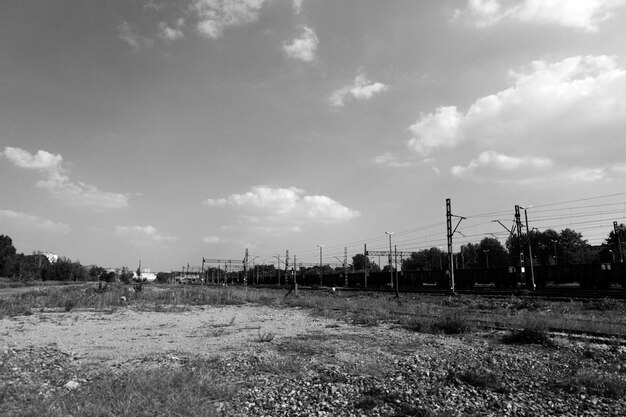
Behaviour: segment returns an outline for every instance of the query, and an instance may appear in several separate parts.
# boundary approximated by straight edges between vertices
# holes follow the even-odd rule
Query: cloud
[[[578,167],[579,172],[599,169],[622,163],[620,156],[626,151],[622,133],[626,128],[626,71],[618,67],[614,56],[575,56],[557,62],[535,61],[520,70],[509,72],[514,82],[510,88],[476,99],[465,113],[454,106],[443,106],[431,113],[421,113],[418,119],[408,130],[414,135],[408,142],[408,148],[421,158],[451,159],[451,148],[457,159],[472,151],[477,151],[480,155],[468,163],[456,163],[452,173],[505,172],[507,167],[539,161],[552,161],[548,168],[564,173],[571,167]],[[585,174],[585,178],[602,178],[602,176]]]
[[[360,72],[355,78],[352,84],[347,85],[332,92],[329,99],[331,106],[340,107],[344,106],[346,101],[350,99],[361,100],[367,100],[389,89],[388,85],[378,82],[373,82],[367,79],[364,73]]]
[[[426,114],[420,113],[419,120],[409,127],[409,131],[416,136],[409,140],[409,147],[414,151],[421,155],[429,155],[433,149],[442,148],[449,148],[458,144],[461,139],[461,132],[459,128],[464,116],[457,110],[456,106],[445,106],[437,109],[435,113]]]
[[[312,62],[315,58],[315,53],[319,44],[319,40],[314,31],[310,28],[305,26],[302,33],[299,38],[294,39],[291,43],[283,45],[283,49],[288,56],[305,62]]]
[[[63,223],[56,223],[45,218],[11,210],[0,210],[0,224],[4,225],[2,227],[19,229],[21,231],[31,231],[60,234],[68,234],[70,231],[70,226]]]
[[[464,11],[456,10],[455,17],[465,16],[470,21],[478,27],[490,26],[508,20],[515,20],[526,22],[546,23],[575,28],[591,32],[598,30],[598,25],[613,15],[613,10],[626,4],[626,0],[525,0],[521,1],[513,0],[468,0],[467,6]]]
[[[412,165],[410,161],[406,160],[402,160],[400,156],[389,152],[385,153],[385,154],[374,157],[373,162],[379,165],[385,165],[396,168],[403,167],[407,167]]]
[[[135,246],[142,247],[151,247],[156,246],[167,247],[168,244],[175,242],[177,238],[173,236],[161,235],[153,225],[141,226],[136,225],[132,226],[129,226],[115,225],[115,235],[127,238],[129,243]]]
[[[175,27],[173,28],[169,26],[164,22],[159,22],[159,37],[167,41],[172,41],[184,38],[184,34],[181,29],[184,25],[184,20],[180,18],[177,22]]]
[[[293,4],[294,12],[297,14],[301,13],[304,0],[293,0]]]
[[[257,230],[269,232],[280,232],[284,233],[301,231],[304,224],[308,221],[330,223],[349,221],[359,216],[360,212],[353,210],[326,196],[320,195],[306,195],[305,191],[294,187],[286,188],[275,188],[264,186],[256,186],[244,194],[233,194],[227,198],[207,199],[202,203],[210,207],[228,207],[237,211],[239,224],[253,227]]]
[[[34,155],[20,148],[6,147],[3,153],[3,155],[15,165],[21,168],[29,169],[33,169],[52,172],[57,172],[61,171],[62,156],[60,154],[54,155],[44,150],[40,150]]]
[[[514,157],[491,151],[481,152],[477,159],[472,160],[467,166],[455,166],[451,169],[452,175],[463,178],[482,179],[498,178],[501,181],[518,181],[521,179],[526,180],[530,177],[534,178],[543,176],[545,169],[550,167],[554,164],[550,159],[542,157],[534,157],[528,156]],[[507,171],[510,175],[504,175]]]
[[[154,43],[152,39],[142,37],[136,32],[136,28],[127,22],[122,22],[118,27],[118,37],[125,42],[136,52],[140,47],[145,46],[150,46]]]
[[[212,236],[207,236],[203,237],[202,242],[204,243],[211,244],[215,244],[221,242],[221,240],[218,236],[210,235]]]
[[[197,29],[200,34],[209,38],[218,38],[222,36],[225,28],[232,26],[239,26],[251,23],[256,21],[260,10],[266,0],[195,0],[190,7],[190,11],[195,14],[198,21],[197,25]]]
[[[63,201],[67,204],[99,210],[124,208],[128,206],[129,195],[102,191],[93,185],[72,181],[67,174],[67,170],[62,167],[63,157],[59,154],[55,155],[41,149],[34,155],[20,148],[6,147],[1,154],[16,166],[22,168],[40,172],[45,178],[36,183],[37,187],[45,189],[55,198]]]

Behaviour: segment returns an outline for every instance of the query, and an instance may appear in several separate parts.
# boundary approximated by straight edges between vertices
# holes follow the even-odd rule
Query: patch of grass
[[[446,334],[459,334],[463,333],[468,332],[471,328],[469,324],[466,320],[462,318],[460,312],[457,310],[451,313],[451,315],[440,321],[433,324],[433,330],[442,332]]]
[[[553,342],[548,333],[548,328],[547,324],[544,320],[537,318],[527,318],[523,324],[522,328],[513,330],[503,338],[503,342],[509,344],[537,344],[549,346],[553,346]]]
[[[505,387],[498,378],[496,374],[493,372],[483,368],[479,368],[477,369],[465,370],[461,372],[454,372],[450,371],[448,374],[447,379],[451,381],[459,381],[480,389],[489,389],[496,392],[503,393],[507,391]]]
[[[275,337],[275,335],[273,333],[269,332],[263,332],[259,331],[258,336],[258,341],[261,342],[271,342]]]
[[[584,303],[583,308],[588,310],[607,311],[625,311],[625,304],[620,300],[609,298],[603,298],[605,299],[592,301],[588,303]]]
[[[221,415],[215,403],[230,400],[238,387],[230,383],[213,371],[210,363],[198,360],[177,368],[169,368],[165,367],[147,370],[139,370],[122,374],[111,372],[100,374],[91,381],[82,385],[78,388],[49,398],[35,398],[21,405],[19,410],[15,410],[14,416],[37,416],[58,417],[71,415],[75,417],[102,416],[140,417],[165,416],[187,416],[210,417]]]
[[[591,394],[609,398],[622,399],[626,396],[626,380],[614,374],[609,374],[601,373],[595,370],[584,368],[579,370],[574,374],[566,378],[556,386],[570,392]]]
[[[288,354],[290,355],[285,355],[270,357],[255,358],[257,361],[251,361],[252,366],[249,372],[252,374],[265,373],[281,376],[286,376],[290,377],[295,375],[299,375],[305,368],[305,364],[302,358],[294,354]]]
[[[75,301],[72,299],[69,298],[65,300],[64,304],[64,308],[66,312],[70,312],[76,305]]]
[[[353,324],[371,327],[379,326],[379,319],[376,315],[367,313],[354,313],[351,315],[352,319],[351,320]]]

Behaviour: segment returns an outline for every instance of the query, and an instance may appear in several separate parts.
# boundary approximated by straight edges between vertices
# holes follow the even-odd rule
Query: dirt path
[[[266,307],[244,306],[211,307],[182,312],[170,312],[136,311],[130,308],[124,308],[111,313],[87,311],[57,312],[37,312],[30,316],[22,316],[0,320],[0,348],[21,348],[29,346],[54,346],[79,358],[110,364],[123,362],[153,354],[173,352],[223,355],[235,351],[245,351],[259,344],[260,335],[269,334],[276,338],[295,337],[303,334],[324,332],[345,334],[348,326],[359,333],[360,328],[339,323],[329,319],[314,317],[298,309],[278,309]]]

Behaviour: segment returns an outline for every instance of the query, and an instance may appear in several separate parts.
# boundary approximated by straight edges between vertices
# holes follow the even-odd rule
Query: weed
[[[583,393],[587,393],[610,398],[623,398],[626,394],[626,381],[622,380],[619,376],[610,374],[604,374],[594,370],[588,369],[581,369],[574,374],[566,378],[556,386],[570,392]]]
[[[584,308],[589,310],[608,311],[624,311],[624,305],[622,301],[616,299],[608,298],[603,299],[590,302],[584,304]]]
[[[263,332],[259,331],[258,336],[258,341],[261,342],[270,342],[274,339],[275,335],[273,333],[269,332]]]
[[[425,327],[422,321],[414,318],[411,318],[403,323],[402,327],[406,329],[407,330],[415,332],[421,332],[425,330]]]
[[[375,315],[367,313],[361,314],[355,312],[352,316],[352,323],[356,325],[361,325],[365,326],[372,327],[378,326],[380,320]]]
[[[466,370],[462,372],[458,372],[449,371],[447,378],[450,381],[459,381],[477,388],[485,388],[501,393],[506,393],[506,388],[498,379],[497,375],[491,371],[481,368],[478,369]]]
[[[301,358],[296,355],[284,355],[279,357],[263,358],[256,358],[256,364],[252,360],[253,366],[250,371],[252,374],[259,373],[268,373],[270,374],[288,376],[300,374],[304,368],[304,364]]]
[[[535,318],[528,318],[524,323],[522,329],[515,329],[503,338],[503,342],[509,344],[538,344],[550,346],[554,344],[548,333],[548,326],[544,320]]]
[[[66,312],[70,312],[76,305],[75,301],[69,298],[65,300],[64,304],[64,308]]]
[[[236,391],[236,386],[227,382],[213,370],[212,364],[205,361],[197,360],[179,367],[173,368],[165,367],[147,370],[142,370],[121,374],[117,372],[107,372],[96,376],[93,380],[77,389],[49,398],[37,397],[23,404],[19,415],[28,416],[66,416],[71,415],[76,417],[101,416],[139,416],[178,415],[212,417],[222,415],[214,406],[215,401],[228,401]]]
[[[457,310],[452,313],[452,315],[447,317],[443,320],[433,324],[433,330],[440,331],[446,334],[460,334],[469,331],[470,327],[468,323],[461,317],[459,311]]]

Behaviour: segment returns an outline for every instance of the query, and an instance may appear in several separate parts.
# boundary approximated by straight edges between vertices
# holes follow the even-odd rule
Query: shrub
[[[440,331],[446,334],[460,334],[468,331],[470,328],[469,324],[461,317],[458,310],[452,313],[452,315],[447,317],[443,320],[438,322],[433,325],[433,329],[436,331]]]
[[[581,369],[574,374],[566,378],[557,386],[570,392],[583,393],[587,393],[610,398],[623,398],[626,394],[626,382],[619,378],[617,375],[603,374],[594,370],[586,369]]]
[[[270,342],[274,339],[275,335],[273,333],[269,332],[260,332],[259,330],[258,338],[259,342]]]
[[[538,319],[527,319],[522,328],[513,330],[503,338],[503,343],[514,344],[538,344],[551,346],[554,344],[548,333],[548,327],[545,321]]]

